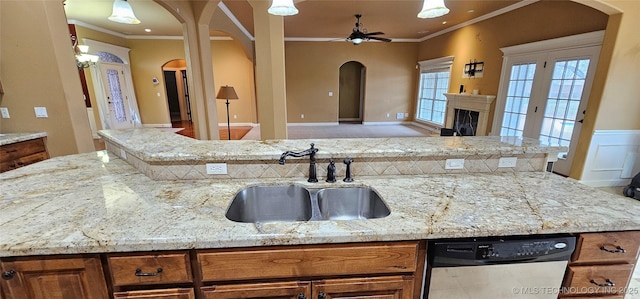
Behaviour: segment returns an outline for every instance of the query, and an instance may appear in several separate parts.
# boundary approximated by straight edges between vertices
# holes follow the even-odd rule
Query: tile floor
[[[287,125],[288,139],[307,139],[312,138],[317,139],[340,138],[373,138],[396,137],[416,137],[431,136],[435,133],[417,126],[408,124],[382,125],[343,124],[337,125],[308,126],[294,125]],[[244,140],[260,140],[260,127],[255,127],[242,138]]]

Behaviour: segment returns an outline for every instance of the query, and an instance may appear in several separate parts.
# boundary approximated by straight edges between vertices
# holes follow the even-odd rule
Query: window
[[[443,58],[420,62],[420,70],[419,91],[416,118],[419,121],[429,122],[440,126],[444,126],[446,111],[446,98],[443,93],[448,93],[451,69],[451,65],[453,61],[453,56]]]

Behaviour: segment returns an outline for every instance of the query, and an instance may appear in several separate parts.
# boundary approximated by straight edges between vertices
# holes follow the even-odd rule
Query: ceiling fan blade
[[[388,38],[378,37],[377,37],[372,36],[368,37],[368,39],[375,40],[383,41],[384,42],[391,42],[392,40]]]
[[[370,36],[373,35],[384,35],[384,33],[382,32],[373,32],[371,33],[367,33],[365,34]]]

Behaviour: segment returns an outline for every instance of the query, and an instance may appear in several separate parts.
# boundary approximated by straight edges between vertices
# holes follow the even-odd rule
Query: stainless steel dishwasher
[[[566,266],[575,248],[575,237],[566,235],[554,235],[543,237],[522,237],[471,239],[430,242],[428,248],[430,255],[428,262],[428,293],[425,292],[424,298],[435,299],[459,299],[472,298],[476,299],[525,298],[557,298],[563,279]]]

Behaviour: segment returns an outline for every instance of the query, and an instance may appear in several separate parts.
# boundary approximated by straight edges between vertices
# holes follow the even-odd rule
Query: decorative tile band
[[[134,155],[109,142],[105,142],[107,150],[124,159],[130,164],[149,177],[156,180],[228,179],[275,178],[294,178],[307,177],[309,172],[309,158],[289,159],[285,165],[279,165],[277,160],[237,161],[196,161],[188,163],[181,161],[156,165],[145,162]],[[501,156],[497,155],[485,155],[446,157],[448,159],[464,159],[464,168],[455,170],[445,169],[446,158],[442,157],[392,157],[357,159],[351,164],[352,177],[365,176],[416,175],[450,173],[522,172],[545,171],[548,160],[548,154],[523,154],[511,156],[518,158],[515,167],[498,167]],[[227,163],[227,175],[211,175],[206,173],[206,163]],[[329,159],[316,159],[317,178],[322,181],[326,176]],[[334,159],[336,166],[336,179],[344,178],[346,166],[342,162],[343,157]]]

